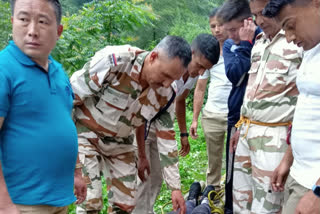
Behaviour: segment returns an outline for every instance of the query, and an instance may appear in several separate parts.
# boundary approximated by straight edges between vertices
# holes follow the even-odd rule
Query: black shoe
[[[208,196],[210,192],[215,190],[215,187],[212,185],[208,185],[204,190],[202,196],[200,200],[200,204],[204,198],[208,198]],[[214,192],[213,194],[212,192],[210,195],[211,200],[213,200],[215,196]]]
[[[194,200],[196,201],[196,205],[198,205],[198,199],[201,193],[201,186],[199,182],[193,182],[191,186],[190,187],[189,194],[187,200]]]

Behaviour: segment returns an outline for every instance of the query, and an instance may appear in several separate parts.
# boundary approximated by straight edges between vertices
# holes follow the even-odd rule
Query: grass
[[[185,157],[180,157],[179,162],[179,167],[181,179],[182,189],[183,193],[187,192],[191,184],[195,181],[205,181],[206,179],[207,158],[206,145],[203,131],[199,121],[198,134],[198,139],[196,140],[189,138],[189,141],[191,146],[190,153]],[[155,205],[155,211],[157,214],[161,214],[161,207],[166,203],[171,201],[171,191],[167,189],[165,183],[163,183],[162,188]],[[108,205],[106,187],[105,182],[103,186],[104,207],[100,214],[106,214]],[[186,120],[188,125],[190,125],[192,121],[192,112],[189,110],[187,110]],[[177,141],[180,142],[179,130],[177,123],[175,123],[176,137]],[[68,214],[75,214],[75,205],[70,205]],[[169,205],[165,207],[164,211],[167,212],[171,211],[172,207],[173,206]],[[222,168],[222,174],[226,173],[225,172],[225,162],[224,160]],[[225,161],[225,153],[223,158]],[[180,150],[180,144],[179,147]]]

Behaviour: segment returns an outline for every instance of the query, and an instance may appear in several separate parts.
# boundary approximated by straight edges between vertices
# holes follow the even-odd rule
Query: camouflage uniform
[[[163,179],[170,190],[180,190],[181,188],[178,161],[178,152],[177,143],[175,139],[174,124],[175,110],[175,106],[173,103],[164,113],[151,124],[150,131],[146,140],[146,155],[150,165],[150,174],[146,182],[142,182],[139,178],[138,181],[137,198],[138,202],[136,207],[133,212],[133,214],[153,214],[153,208],[157,197],[161,190]],[[177,92],[177,96],[179,96],[186,90],[190,90],[196,82],[198,78],[193,78],[189,77],[186,83],[182,79],[173,82],[172,86]],[[167,133],[167,135],[161,134],[165,129]],[[162,130],[162,132],[158,131]]]
[[[288,44],[283,31],[280,31],[271,41],[262,33],[257,36],[255,45],[252,50],[251,61],[252,65],[249,71],[249,78],[243,103],[241,110],[241,115],[249,120],[240,127],[240,136],[236,152],[234,167],[233,194],[233,205],[234,213],[276,213],[280,212],[283,201],[283,193],[276,193],[271,191],[271,177],[274,170],[280,162],[287,148],[286,140],[287,132],[289,122],[292,121],[297,99],[298,91],[295,84],[297,71],[300,65],[303,51],[293,44]]]
[[[138,177],[137,200],[137,205],[132,214],[153,214],[153,206],[161,189],[163,177],[169,189],[173,190],[181,188],[178,164],[178,154],[177,143],[175,140],[175,133],[173,129],[174,109],[174,104],[172,104],[167,111],[154,121],[154,124],[151,125],[148,137],[145,142],[146,152],[146,156],[149,162],[151,171],[145,182],[142,182]],[[164,129],[158,130],[160,125]]]
[[[102,194],[101,175],[103,174],[106,179],[108,190],[109,213],[130,213],[135,206],[136,202],[135,198],[136,190],[136,160],[134,151],[132,130],[144,124],[146,120],[150,120],[154,117],[161,107],[165,106],[172,96],[173,92],[173,88],[159,88],[155,91],[149,87],[143,90],[139,82],[140,74],[144,60],[148,53],[126,45],[124,46],[108,46],[96,53],[94,57],[81,70],[74,73],[71,78],[71,84],[75,94],[75,118],[78,131],[79,149],[79,156],[80,160],[84,166],[83,170],[85,178],[87,182],[87,197],[85,202],[81,205],[77,207],[77,213],[87,213],[87,211],[102,210]]]

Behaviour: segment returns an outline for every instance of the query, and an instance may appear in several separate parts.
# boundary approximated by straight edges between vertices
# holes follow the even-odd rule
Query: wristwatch
[[[320,185],[316,185],[316,183],[312,188],[313,193],[318,197],[320,198]]]
[[[190,135],[187,133],[180,133],[180,137],[188,137]]]

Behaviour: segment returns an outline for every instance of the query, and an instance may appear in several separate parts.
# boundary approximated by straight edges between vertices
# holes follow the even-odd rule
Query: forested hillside
[[[181,0],[177,1],[167,0],[109,0],[105,1],[99,0],[92,1],[86,0],[62,0],[63,10],[64,17],[62,21],[64,26],[64,31],[53,54],[55,58],[63,64],[69,74],[82,67],[85,62],[98,50],[107,45],[126,44],[131,44],[143,49],[151,50],[164,36],[169,34],[181,36],[190,42],[198,33],[209,32],[208,19],[208,14],[211,9],[221,4],[223,0]],[[9,0],[0,0],[0,48],[2,49],[10,38],[11,33],[10,12]]]

